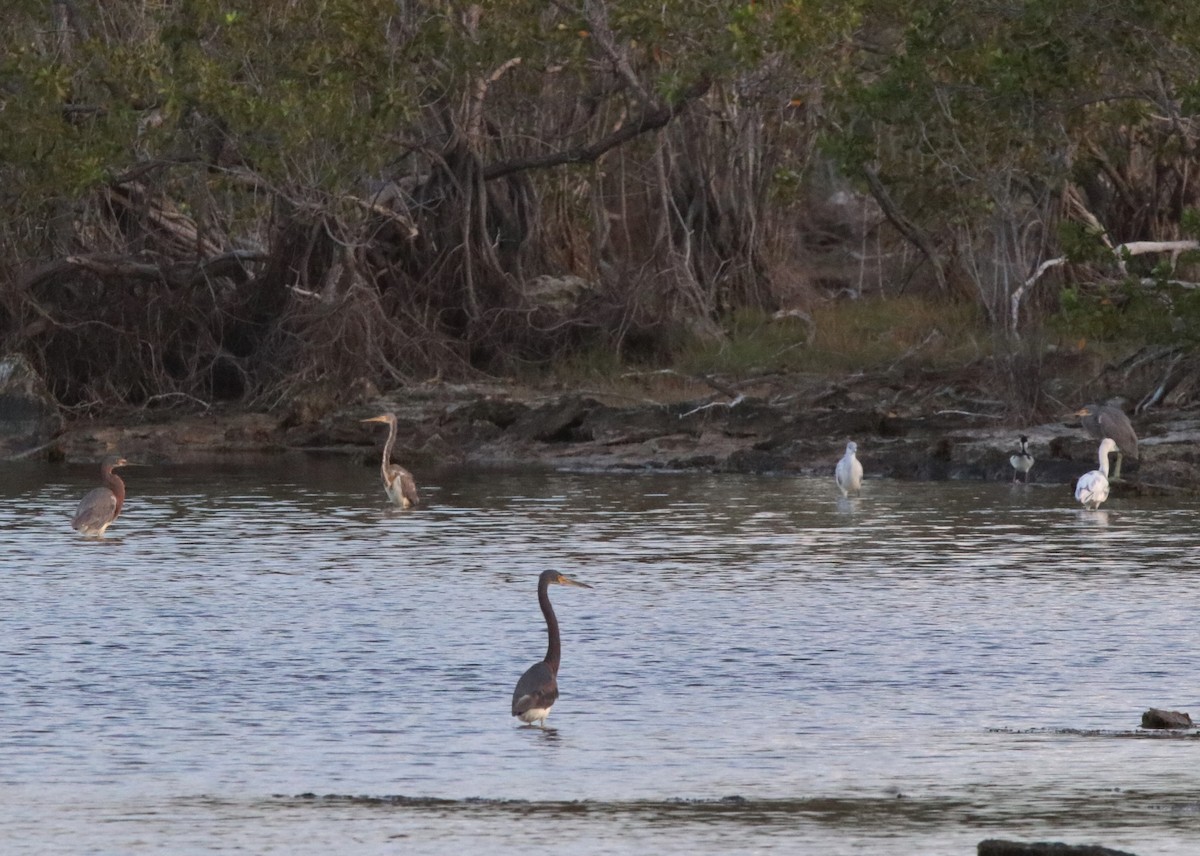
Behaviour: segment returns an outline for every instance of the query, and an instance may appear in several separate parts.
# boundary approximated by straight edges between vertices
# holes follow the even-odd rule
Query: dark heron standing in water
[[[1022,434],[1019,439],[1019,451],[1010,457],[1010,463],[1014,469],[1013,483],[1017,482],[1017,476],[1020,472],[1024,474],[1024,482],[1028,484],[1029,473],[1034,463],[1034,459],[1031,453],[1027,449],[1028,437]]]
[[[112,455],[104,459],[101,466],[101,476],[104,486],[93,489],[83,497],[72,521],[72,527],[86,536],[103,536],[106,530],[118,516],[122,508],[126,494],[124,481],[112,471],[127,464],[127,460],[118,455]]]
[[[1110,438],[1106,438],[1101,442],[1098,452],[1099,468],[1086,473],[1078,480],[1075,492],[1076,499],[1088,510],[1096,510],[1108,498],[1110,490],[1108,475],[1109,470],[1108,455],[1116,450],[1116,442]]]
[[[552,584],[591,588],[591,586],[574,580],[557,571],[547,570],[539,576],[538,591],[538,601],[546,621],[549,639],[547,651],[543,660],[530,667],[517,682],[512,698],[512,715],[529,724],[540,722],[543,728],[551,708],[558,696],[557,677],[561,659],[561,648],[559,626],[548,595],[548,586]]]
[[[403,509],[419,504],[419,498],[415,481],[411,473],[403,467],[392,463],[390,459],[397,435],[397,420],[394,414],[388,413],[363,420],[363,422],[381,422],[389,425],[389,433],[383,449],[381,468],[382,480],[389,499]]]
[[[1075,413],[1080,418],[1082,426],[1092,438],[1102,440],[1107,438],[1114,440],[1116,445],[1117,459],[1111,475],[1114,480],[1120,479],[1122,456],[1127,455],[1135,461],[1138,457],[1138,438],[1129,419],[1119,407],[1107,404],[1088,404]]]

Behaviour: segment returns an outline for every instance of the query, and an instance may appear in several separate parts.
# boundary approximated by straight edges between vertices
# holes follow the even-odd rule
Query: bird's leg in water
[[[1121,480],[1121,466],[1123,458],[1123,455],[1119,450],[1116,455],[1116,459],[1112,475],[1112,480]]]

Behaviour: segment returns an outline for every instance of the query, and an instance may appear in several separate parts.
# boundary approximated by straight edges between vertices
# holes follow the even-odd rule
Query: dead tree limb
[[[928,236],[918,227],[901,214],[875,170],[871,167],[864,165],[862,170],[872,196],[876,200],[888,221],[923,254],[933,269],[935,278],[940,291],[945,294],[947,287],[945,272]]]
[[[565,164],[593,162],[608,151],[644,133],[662,128],[691,103],[706,94],[711,87],[711,80],[703,79],[691,85],[672,103],[647,110],[635,121],[590,144],[502,162],[485,167],[483,173],[484,181],[490,181],[526,170],[547,168]]]

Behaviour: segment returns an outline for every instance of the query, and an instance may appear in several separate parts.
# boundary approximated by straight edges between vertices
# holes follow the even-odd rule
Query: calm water
[[[1102,513],[1077,512],[1067,487],[868,481],[863,498],[839,501],[830,481],[738,476],[456,472],[423,474],[427,507],[411,513],[388,510],[373,467],[300,458],[267,466],[129,468],[127,511],[102,541],[79,538],[68,525],[78,498],[97,481],[95,466],[0,468],[0,840],[21,853],[514,853],[536,847],[577,854],[777,852],[823,854],[972,854],[983,837],[1101,843],[1145,855],[1194,854],[1200,837],[1200,741],[1137,734],[1140,713],[1150,705],[1199,712],[1200,506],[1193,500],[1112,500]],[[565,569],[596,588],[551,590],[565,632],[561,692],[547,731],[518,727],[507,711],[515,678],[544,652],[545,632],[536,602],[536,575],[546,567]]]

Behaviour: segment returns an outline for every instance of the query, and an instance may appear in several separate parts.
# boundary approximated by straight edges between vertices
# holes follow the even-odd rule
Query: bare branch
[[[692,102],[706,94],[711,86],[711,80],[703,79],[688,87],[674,103],[648,110],[636,121],[621,127],[605,137],[590,144],[553,152],[503,162],[485,167],[483,175],[485,180],[493,180],[526,170],[546,168],[572,163],[592,163],[608,151],[644,133],[662,128]]]
[[[932,266],[939,289],[944,293],[947,285],[941,263],[927,235],[919,228],[901,214],[875,170],[871,167],[864,165],[862,169],[872,195],[880,206],[888,221],[925,256]]]

